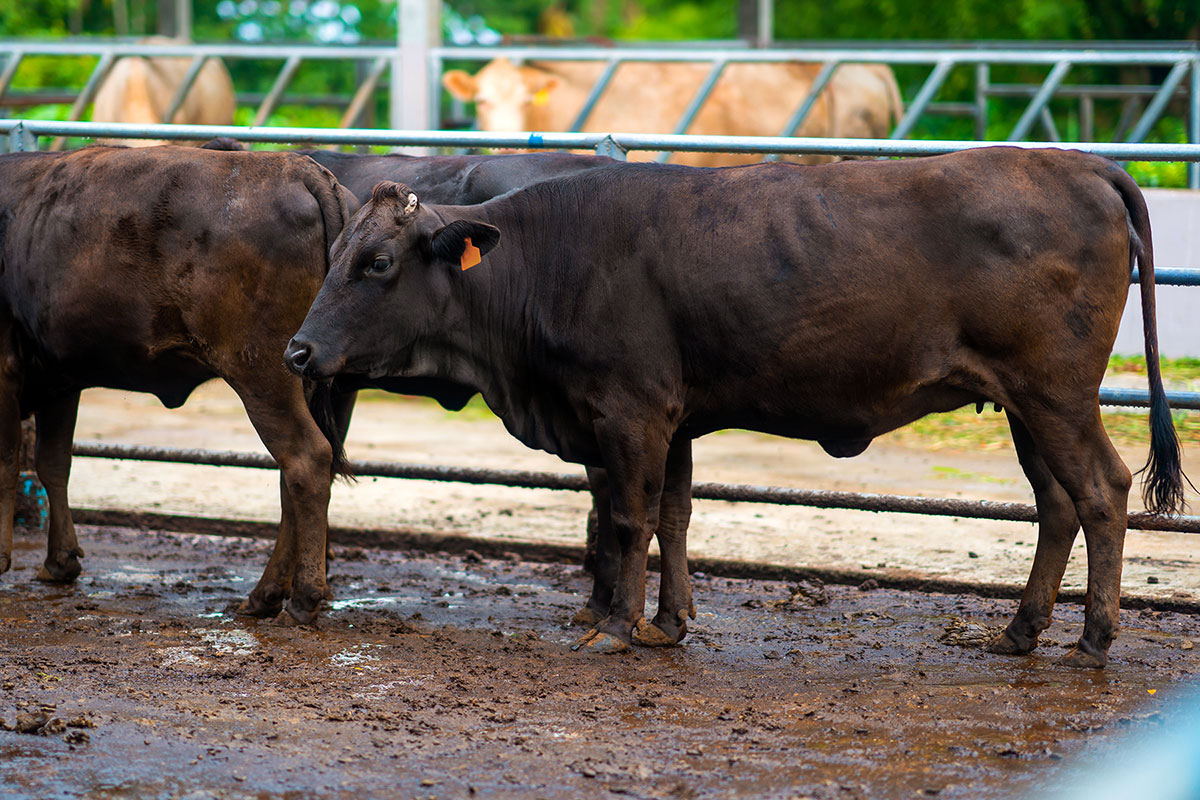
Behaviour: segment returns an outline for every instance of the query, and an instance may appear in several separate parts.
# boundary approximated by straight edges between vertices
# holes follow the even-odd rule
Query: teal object
[[[30,472],[22,472],[19,477],[15,520],[15,524],[24,527],[35,527],[40,530],[45,528],[48,521],[48,499],[45,489],[35,475]]]

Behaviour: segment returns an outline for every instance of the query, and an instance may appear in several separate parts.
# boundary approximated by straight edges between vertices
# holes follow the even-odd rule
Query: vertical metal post
[[[756,42],[756,46],[760,48],[766,48],[771,46],[773,42],[773,23],[774,19],[773,8],[773,0],[758,0],[757,9]]]
[[[623,161],[627,160],[626,152],[611,136],[607,136],[597,144],[595,148],[595,154],[599,156],[606,156],[614,159]]]
[[[185,42],[190,42],[192,37],[192,7],[191,0],[175,0],[175,27],[174,34],[175,38]]]
[[[1089,142],[1093,140],[1094,134],[1094,99],[1092,95],[1084,93],[1080,97],[1080,105],[1079,112],[1080,118],[1079,125],[1080,131],[1079,136],[1081,141]]]
[[[1190,85],[1188,139],[1191,144],[1200,144],[1200,55],[1192,60]],[[1187,167],[1189,189],[1200,189],[1200,163],[1192,162]]]
[[[27,130],[23,124],[19,124],[11,130],[8,139],[8,147],[10,152],[37,151],[37,141],[30,131]]]
[[[392,61],[392,71],[390,87],[390,124],[392,129],[409,130],[428,130],[436,127],[431,111],[437,94],[430,89],[429,76],[431,63],[430,50],[440,44],[441,0],[398,0],[398,15],[397,52]]]
[[[987,135],[988,109],[988,93],[990,78],[990,66],[985,63],[976,64],[975,77],[975,138],[981,141],[985,140]]]

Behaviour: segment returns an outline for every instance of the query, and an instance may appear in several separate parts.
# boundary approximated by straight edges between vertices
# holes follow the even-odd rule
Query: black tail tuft
[[[1147,510],[1154,514],[1167,515],[1181,513],[1185,508],[1183,485],[1186,480],[1181,464],[1181,445],[1175,430],[1162,381],[1157,334],[1153,245],[1149,214],[1143,195],[1134,180],[1123,170],[1114,166],[1107,173],[1113,187],[1121,196],[1126,208],[1129,231],[1129,271],[1138,266],[1145,352],[1150,394],[1150,453],[1147,463],[1140,472],[1144,473],[1142,498]]]
[[[1151,441],[1149,458],[1143,470],[1146,476],[1143,482],[1142,498],[1146,509],[1155,514],[1177,514],[1185,511],[1183,484],[1186,479],[1182,471],[1180,443],[1174,427],[1169,406],[1160,379],[1151,381],[1150,437]],[[1151,371],[1157,373],[1159,369],[1155,368]]]
[[[323,381],[316,384],[308,403],[310,412],[319,429],[332,446],[333,455],[331,472],[333,476],[340,476],[348,479],[353,478],[353,473],[350,469],[344,446],[345,431],[335,411],[333,381]]]

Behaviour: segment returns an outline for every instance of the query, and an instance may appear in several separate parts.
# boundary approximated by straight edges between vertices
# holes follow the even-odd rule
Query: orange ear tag
[[[461,257],[461,269],[464,271],[472,267],[481,263],[481,254],[479,248],[473,245],[470,237],[465,237],[465,248]]]
[[[547,105],[549,101],[550,90],[546,89],[542,89],[533,94],[531,101],[534,106],[539,107]]]

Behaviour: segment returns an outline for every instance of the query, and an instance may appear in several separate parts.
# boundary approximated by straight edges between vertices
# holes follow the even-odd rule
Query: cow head
[[[532,109],[550,102],[551,94],[560,84],[559,79],[541,70],[526,66],[518,67],[505,58],[496,58],[473,76],[461,70],[450,70],[443,75],[442,83],[452,96],[466,102],[475,101],[479,130],[494,132],[512,132],[531,130],[530,113]]]
[[[500,241],[500,230],[486,223],[462,219],[445,223],[442,217],[420,204],[415,193],[403,184],[384,182],[375,185],[371,198],[351,220],[331,248],[329,272],[303,324],[284,352],[288,368],[305,378],[322,379],[341,373],[378,376],[414,374],[414,345],[445,326],[455,292],[469,262],[462,257],[474,247],[482,257]]]

